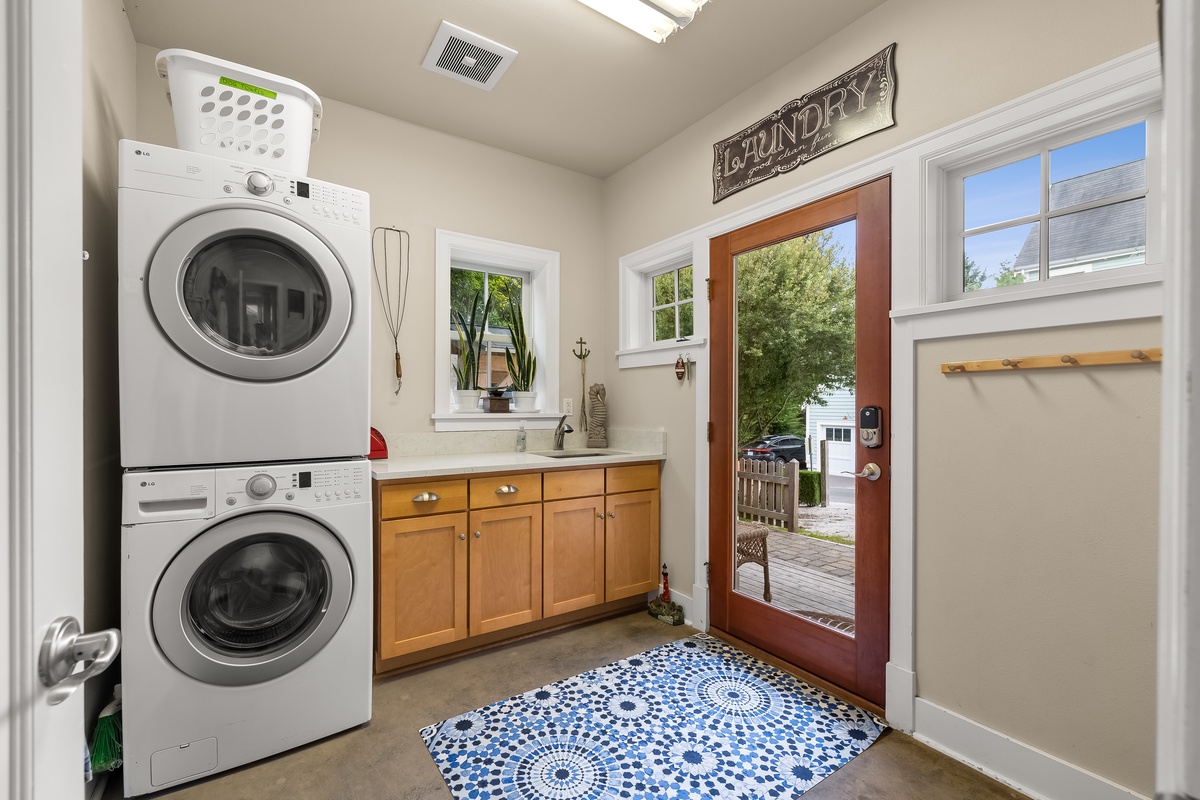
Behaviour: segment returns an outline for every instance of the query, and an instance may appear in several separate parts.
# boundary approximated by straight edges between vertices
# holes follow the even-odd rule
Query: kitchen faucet
[[[554,432],[554,450],[564,450],[564,434],[573,432],[572,428],[566,424],[567,415],[563,415]]]

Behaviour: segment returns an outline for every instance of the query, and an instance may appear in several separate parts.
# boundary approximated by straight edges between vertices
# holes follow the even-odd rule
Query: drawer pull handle
[[[498,487],[495,491],[495,493],[500,495],[507,494],[515,494],[520,490],[517,486],[510,484],[506,484]]]
[[[421,492],[412,498],[412,502],[416,503],[425,502],[435,502],[441,499],[440,496],[435,493],[426,491],[428,492]]]

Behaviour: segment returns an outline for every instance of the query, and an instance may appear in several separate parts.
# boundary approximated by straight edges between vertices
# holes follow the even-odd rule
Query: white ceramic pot
[[[464,390],[455,389],[452,393],[456,411],[463,412],[477,411],[480,396],[480,391],[476,389]]]
[[[531,412],[537,410],[537,400],[538,392],[524,392],[512,391],[513,404],[512,411]]]

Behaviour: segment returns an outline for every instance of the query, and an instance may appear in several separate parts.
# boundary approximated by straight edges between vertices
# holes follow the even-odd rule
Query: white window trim
[[[439,229],[435,233],[435,312],[434,323],[435,409],[432,417],[436,431],[513,430],[523,425],[527,428],[553,428],[559,420],[559,313],[560,281],[558,252]],[[522,273],[530,277],[523,293],[523,304],[528,334],[538,361],[538,372],[533,389],[538,392],[538,404],[542,411],[493,414],[481,411],[453,412],[449,387],[451,379],[450,340],[444,333],[451,329],[450,308],[450,271],[453,264],[463,263],[497,271]]]
[[[708,308],[706,302],[699,302],[707,295],[704,281],[708,273],[708,239],[697,240],[677,238],[620,259],[619,282],[620,307],[618,365],[620,369],[674,364],[679,357],[705,347],[707,342]],[[653,341],[653,277],[691,265],[692,269],[692,298],[687,301],[693,304],[693,335],[683,340]]]
[[[942,168],[946,180],[942,189],[946,194],[944,227],[946,252],[944,298],[950,301],[1015,291],[1016,287],[992,287],[968,293],[961,290],[962,270],[953,268],[962,261],[962,232],[963,182],[964,178],[1041,154],[1043,171],[1047,168],[1049,151],[1146,121],[1146,189],[1143,195],[1146,200],[1146,247],[1144,264],[1119,268],[1121,273],[1162,275],[1162,188],[1161,165],[1162,147],[1161,102],[1153,102],[1076,125],[1063,127],[1034,141]],[[1067,281],[1089,283],[1111,273],[1102,271],[1082,274],[1077,276],[1061,275],[1023,287],[1037,293],[1047,285]],[[1042,210],[1029,217],[1036,221],[1080,210],[1070,209]],[[1106,206],[1121,202],[1123,198],[1114,197],[1094,202],[1091,206]],[[1042,175],[1039,193],[1048,192],[1047,175]],[[1049,230],[1042,230],[1040,234],[1044,241]]]
[[[927,143],[921,162],[924,236],[921,305],[959,307],[1025,300],[1161,280],[1163,271],[1163,195],[1161,184],[1161,75],[1134,74],[1121,80],[1100,80],[1099,73],[1018,101],[944,131]],[[967,294],[961,291],[961,177],[1037,154],[1044,147],[1055,147],[1132,124],[1142,118],[1147,119],[1147,244],[1146,265],[1058,278],[1017,286],[985,289]],[[901,314],[918,313],[935,308],[904,309]]]

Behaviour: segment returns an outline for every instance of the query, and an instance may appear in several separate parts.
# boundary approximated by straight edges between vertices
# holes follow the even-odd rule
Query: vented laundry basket
[[[302,84],[276,75],[183,49],[170,49],[159,52],[156,63],[159,74],[168,80],[168,99],[173,109],[178,147],[234,160],[270,166],[283,171],[306,176],[311,144],[319,138],[322,105],[318,96]]]

